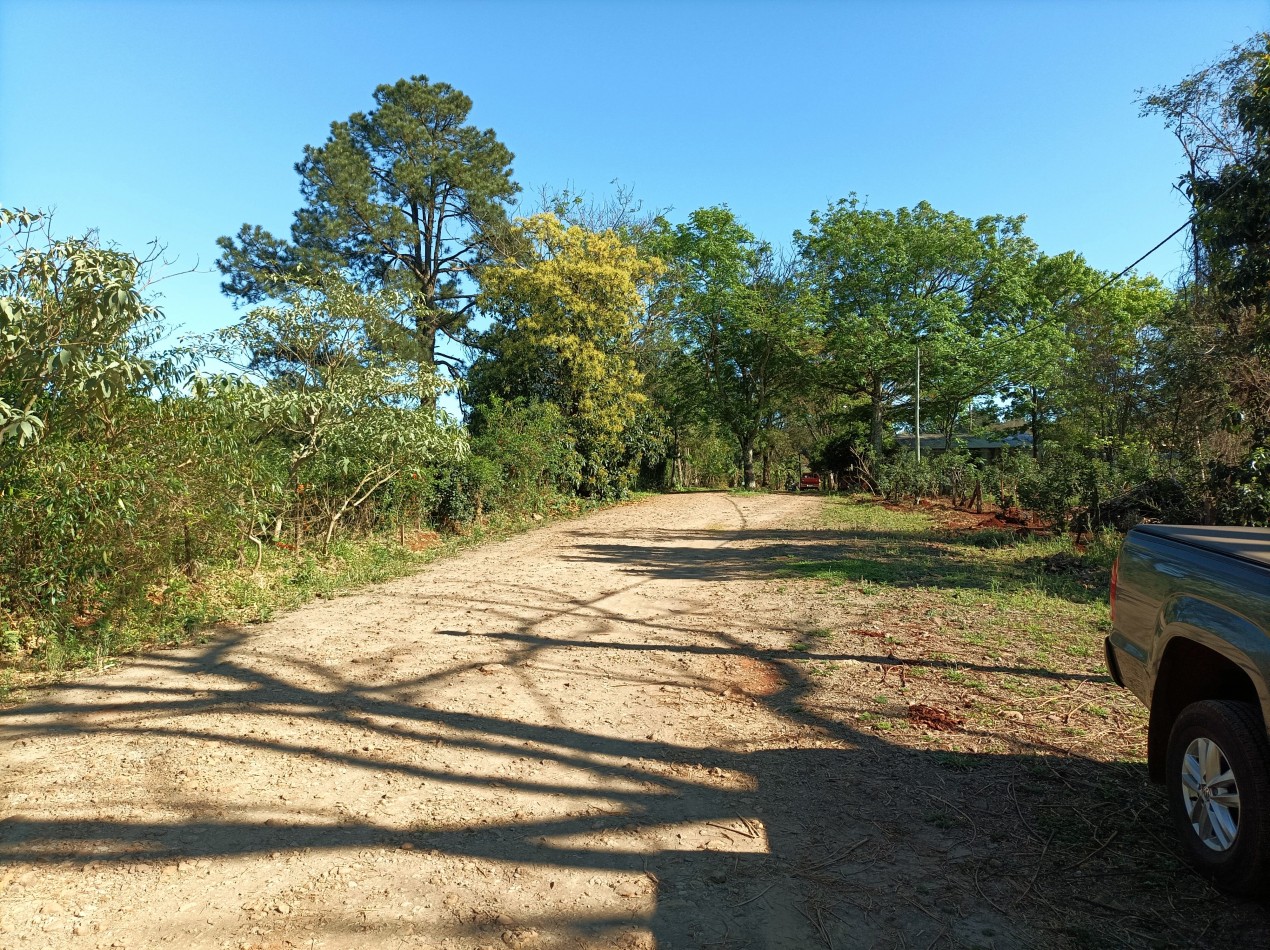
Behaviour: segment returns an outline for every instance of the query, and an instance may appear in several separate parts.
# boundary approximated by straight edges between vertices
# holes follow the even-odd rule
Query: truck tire
[[[1270,876],[1270,744],[1259,710],[1252,703],[1206,699],[1183,708],[1171,731],[1167,754],[1167,791],[1171,813],[1190,864],[1220,890],[1243,895],[1263,895]]]

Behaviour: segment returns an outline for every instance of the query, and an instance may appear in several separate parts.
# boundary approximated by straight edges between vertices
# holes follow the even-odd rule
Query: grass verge
[[[945,507],[905,511],[863,498],[828,498],[798,555],[783,564],[777,583],[795,592],[807,621],[788,645],[808,690],[804,706],[895,778],[896,802],[930,802],[921,821],[947,835],[950,858],[942,872],[970,906],[980,900],[1007,911],[1045,947],[1225,946],[1267,926],[1261,912],[1218,894],[1186,866],[1171,830],[1165,794],[1147,778],[1145,760],[1147,712],[1132,694],[1114,685],[1103,663],[1102,640],[1110,628],[1106,589],[1118,539],[1108,536],[1078,547],[1069,539],[974,527],[984,519]],[[842,894],[858,900],[862,884],[859,877],[842,881]],[[894,834],[912,834],[912,814],[905,814]]]
[[[317,599],[334,598],[373,584],[408,575],[431,563],[477,545],[513,536],[536,526],[579,517],[599,509],[649,498],[650,493],[635,493],[621,502],[591,502],[576,499],[549,511],[543,521],[502,512],[463,526],[463,532],[445,535],[423,532],[429,543],[414,551],[410,545],[417,532],[403,546],[395,536],[352,536],[335,539],[327,555],[316,548],[296,552],[280,546],[265,546],[258,569],[254,564],[254,549],[243,553],[247,564],[219,563],[197,565],[192,576],[179,572],[151,590],[144,607],[108,621],[104,617],[53,631],[31,622],[0,631],[0,703],[20,703],[24,690],[107,669],[121,656],[204,641],[211,624],[258,624]]]

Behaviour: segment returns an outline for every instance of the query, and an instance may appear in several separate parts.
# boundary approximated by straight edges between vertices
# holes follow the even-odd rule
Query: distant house
[[[1008,441],[998,441],[967,435],[953,435],[954,450],[967,452],[971,457],[993,462],[997,461],[1002,457],[1004,450],[1014,444]],[[923,455],[933,456],[948,451],[948,439],[944,434],[928,433],[921,436],[921,451]],[[913,451],[915,447],[915,439],[911,433],[896,435],[897,446],[903,450]]]
[[[1014,419],[994,424],[988,427],[990,431],[994,432],[1007,446],[1014,448],[1026,448],[1030,450],[1033,444],[1033,435],[1028,421],[1023,419]]]

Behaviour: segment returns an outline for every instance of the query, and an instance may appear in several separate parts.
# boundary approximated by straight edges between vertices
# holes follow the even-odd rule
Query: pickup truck
[[[1149,776],[1166,786],[1171,815],[1191,865],[1221,889],[1238,894],[1265,894],[1270,875],[1270,657],[1270,528],[1141,525],[1129,531],[1111,574],[1111,633],[1106,642],[1106,664],[1113,679],[1149,707],[1147,754]]]

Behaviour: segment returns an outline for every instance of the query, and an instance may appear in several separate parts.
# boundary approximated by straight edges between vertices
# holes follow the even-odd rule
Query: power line
[[[1167,244],[1194,222],[1200,211],[1195,208],[1181,225],[1130,264],[1105,281],[1088,294],[1077,298],[1069,303],[1068,307],[1087,303],[1118,281],[1140,264]],[[1008,339],[999,339],[983,348],[989,353],[1018,340],[1035,330],[1047,325],[1051,318],[1058,316],[1058,311],[1056,307],[1054,313],[1040,318],[1034,323]],[[1219,202],[1228,195],[1241,181],[1255,170],[1252,166],[1245,166],[1216,197],[1208,201],[1210,205]],[[980,389],[994,380],[985,378],[975,389]],[[967,395],[962,399],[974,399],[975,395]]]
[[[1191,216],[1166,237],[1125,268],[1110,278],[1088,296],[1095,296],[1107,287],[1112,285],[1161,248],[1193,223],[1196,212],[1193,212]],[[1083,302],[1089,298],[1079,298],[1077,302]]]

